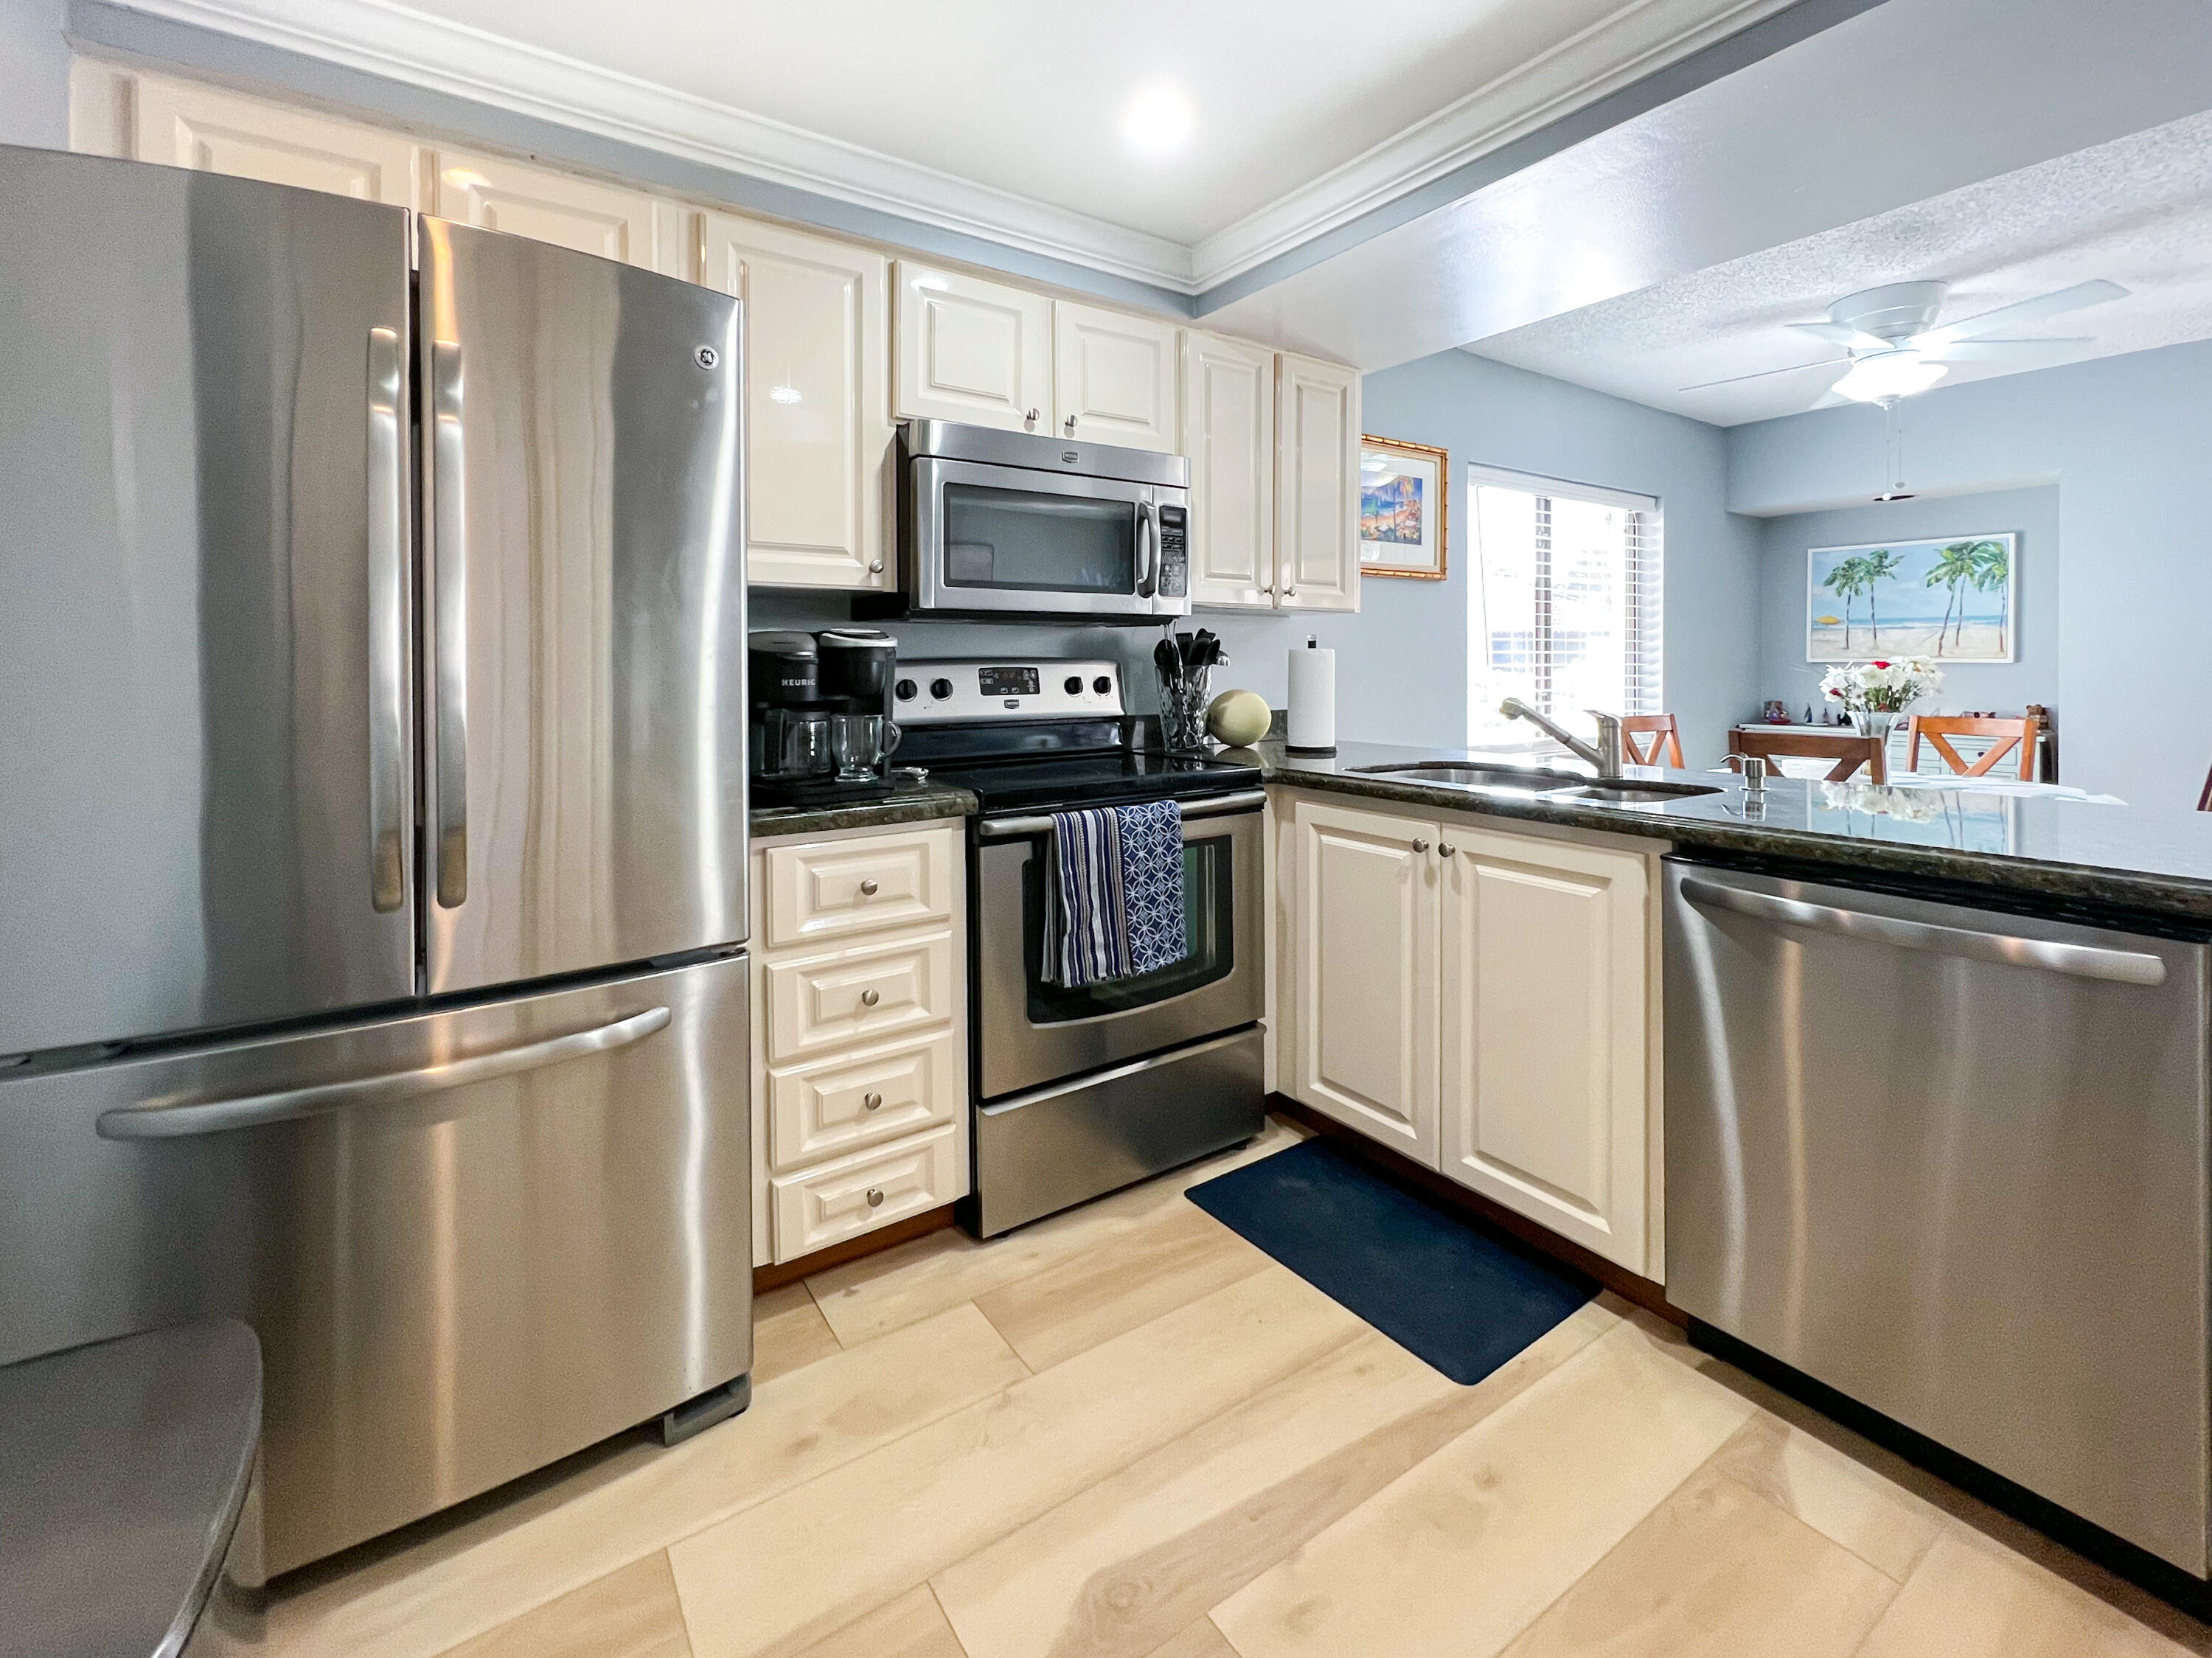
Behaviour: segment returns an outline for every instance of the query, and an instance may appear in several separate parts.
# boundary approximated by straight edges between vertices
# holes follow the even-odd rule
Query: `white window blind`
[[[1469,468],[1476,578],[1471,584],[1470,742],[1525,743],[1535,735],[1528,726],[1505,722],[1497,711],[1502,699],[1513,695],[1577,732],[1591,728],[1585,708],[1632,714],[1662,710],[1662,541],[1659,502],[1651,497],[1480,467]]]

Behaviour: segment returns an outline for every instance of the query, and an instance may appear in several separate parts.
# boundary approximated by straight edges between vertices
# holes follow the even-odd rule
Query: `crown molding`
[[[1184,294],[1192,292],[1190,249],[1181,244],[982,185],[380,0],[118,0],[124,8],[627,143]]]
[[[1800,0],[1638,0],[1481,87],[1439,112],[1200,243],[1192,251],[1194,288],[1201,293],[1322,235],[1791,6]]]
[[[1800,1],[1796,0],[1635,0],[1598,23],[1194,247],[1003,191],[382,0],[108,0],[116,7],[632,145],[1189,297],[1253,270]]]

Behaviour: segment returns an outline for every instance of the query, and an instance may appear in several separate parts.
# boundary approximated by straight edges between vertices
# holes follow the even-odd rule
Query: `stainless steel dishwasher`
[[[2207,947],[2205,944],[1670,861],[1666,874],[1666,1166],[1669,1299],[1693,1316],[2197,1577],[2208,1576]]]

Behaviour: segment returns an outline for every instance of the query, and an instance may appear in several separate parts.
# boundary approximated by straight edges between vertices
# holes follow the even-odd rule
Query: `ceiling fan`
[[[1729,378],[1684,388],[1686,392],[1783,374],[1833,369],[1827,390],[1856,401],[1887,404],[1932,387],[1955,361],[2009,360],[2014,355],[2090,342],[2084,338],[1991,338],[1999,330],[2028,325],[2062,313],[2125,297],[2128,289],[2100,278],[2077,284],[1936,327],[1934,324],[1950,286],[1941,280],[1888,284],[1848,296],[1831,307],[1827,321],[1789,325],[1796,331],[1844,347],[1846,355],[1811,363]]]

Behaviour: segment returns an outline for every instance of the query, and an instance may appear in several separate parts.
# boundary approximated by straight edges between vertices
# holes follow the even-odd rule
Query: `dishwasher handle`
[[[253,1095],[172,1105],[122,1108],[104,1112],[94,1125],[100,1138],[113,1140],[138,1140],[196,1136],[323,1114],[347,1106],[386,1103],[506,1077],[629,1046],[665,1029],[672,1017],[669,1007],[658,1006],[599,1027],[424,1066]]]
[[[2168,975],[2165,960],[2154,954],[2098,946],[2074,944],[1916,921],[1785,897],[1687,877],[1679,885],[1683,898],[1700,908],[1723,910],[1776,925],[1834,934],[1866,942],[2053,973],[2083,979],[2148,987],[2163,985]]]

